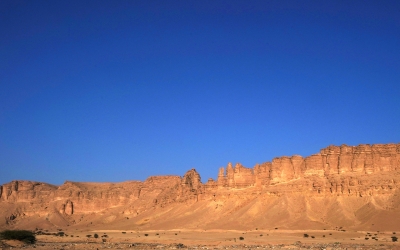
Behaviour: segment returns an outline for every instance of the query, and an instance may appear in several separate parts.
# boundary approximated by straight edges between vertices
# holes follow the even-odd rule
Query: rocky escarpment
[[[391,228],[400,227],[400,215],[400,144],[375,144],[377,145],[341,146],[330,146],[313,155],[304,158],[297,155],[290,157],[279,157],[251,168],[247,168],[238,163],[234,166],[230,163],[225,167],[220,168],[216,180],[210,179],[203,184],[199,175],[195,169],[190,170],[183,176],[153,176],[143,182],[131,181],[120,183],[83,183],[68,181],[59,186],[31,181],[13,181],[0,187],[0,227],[54,227],[67,226],[71,227],[160,228],[247,228],[267,226],[280,226],[294,228],[320,228],[342,226],[369,228],[373,225]],[[383,224],[384,218],[392,218]]]
[[[270,162],[256,165],[253,169],[247,168],[238,163],[233,167],[229,162],[225,173],[224,168],[220,168],[217,181],[219,187],[230,187],[235,188],[253,186],[262,186],[286,182],[312,176],[322,178],[327,178],[334,177],[341,174],[347,175],[352,175],[356,174],[363,175],[370,175],[375,173],[379,173],[395,171],[400,171],[400,144],[377,144],[375,145],[369,145],[349,146],[345,145],[339,146],[330,146],[320,151],[320,153],[304,158],[297,155],[290,157],[279,157],[275,158]]]

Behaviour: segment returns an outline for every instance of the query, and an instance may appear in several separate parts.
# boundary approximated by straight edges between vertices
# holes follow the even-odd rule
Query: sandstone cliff
[[[247,168],[238,163],[233,167],[231,163],[219,169],[217,180],[210,179],[203,184],[199,175],[195,169],[190,170],[183,176],[159,176],[149,177],[145,182],[133,181],[118,183],[82,183],[67,181],[61,187],[32,181],[13,181],[0,187],[0,227],[5,228],[21,227],[28,228],[85,227],[126,229],[155,228],[216,228],[235,229],[268,228],[328,228],[343,227],[368,229],[372,227],[383,230],[394,230],[400,228],[400,144],[375,144],[377,145],[341,146],[329,146],[318,153],[305,158],[297,155],[290,157],[278,157],[269,162],[258,164],[252,168]]]

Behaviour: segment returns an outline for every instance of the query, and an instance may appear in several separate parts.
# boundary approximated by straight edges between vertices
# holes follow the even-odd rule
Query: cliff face
[[[310,176],[314,176],[322,178],[329,178],[339,174],[362,174],[369,175],[381,172],[400,171],[400,144],[377,144],[375,145],[369,145],[349,146],[345,145],[339,146],[330,146],[320,151],[321,152],[305,158],[296,155],[291,157],[280,157],[272,159],[272,163],[268,162],[260,165],[256,165],[253,169],[246,168],[238,163],[234,168],[229,163],[226,169],[226,174],[224,174],[224,168],[220,168],[217,181],[219,187],[245,187],[257,185],[265,185],[282,183]]]
[[[210,179],[203,184],[199,175],[195,169],[190,170],[183,176],[159,176],[149,177],[145,182],[133,181],[121,183],[80,183],[67,181],[61,187],[32,181],[13,181],[0,187],[0,227],[50,227],[71,226],[137,228],[244,228],[261,227],[264,225],[297,228],[345,226],[367,228],[371,224],[380,225],[383,217],[400,218],[400,144],[375,144],[377,145],[341,146],[329,146],[318,153],[305,158],[298,156],[273,158],[272,162],[258,164],[252,168],[247,168],[238,163],[233,167],[230,162],[226,168],[219,168],[217,181]],[[390,223],[381,226],[393,229],[400,228],[400,219],[392,219]]]

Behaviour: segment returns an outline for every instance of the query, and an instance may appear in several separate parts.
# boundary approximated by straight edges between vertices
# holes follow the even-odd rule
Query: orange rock
[[[143,181],[129,181],[121,183],[84,183],[67,181],[59,187],[48,184],[31,181],[14,181],[0,186],[0,228],[17,227],[31,228],[40,227],[63,227],[70,226],[79,227],[148,228],[200,228],[237,229],[269,227],[307,228],[313,225],[317,228],[324,228],[332,225],[359,228],[370,228],[373,223],[381,224],[384,230],[395,230],[400,223],[400,144],[380,144],[372,145],[365,144],[356,146],[329,146],[318,153],[304,158],[297,155],[290,157],[276,157],[270,162],[258,164],[250,169],[238,163],[233,167],[231,163],[219,169],[216,182],[211,177],[204,185],[198,172],[194,169],[189,170],[184,176],[153,176]],[[386,224],[379,223],[386,220]]]

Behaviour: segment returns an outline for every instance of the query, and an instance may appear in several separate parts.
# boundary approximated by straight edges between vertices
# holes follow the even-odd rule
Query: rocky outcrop
[[[236,188],[241,188],[255,185],[255,175],[253,171],[253,169],[247,168],[238,163],[233,168],[231,163],[228,163],[228,165],[226,171],[226,176],[224,173],[224,168],[220,168],[218,176],[217,183],[218,187],[225,188],[223,187]]]
[[[354,147],[345,145],[339,146],[332,146],[321,150],[321,155],[327,160],[325,160],[328,170],[328,174],[352,173],[358,173],[371,174],[375,172],[397,171],[399,167],[399,161],[398,161],[400,149],[400,144],[382,144],[370,145],[366,144]]]
[[[63,204],[61,209],[60,212],[61,213],[67,215],[72,215],[73,213],[73,203],[69,200],[67,200],[65,204]]]
[[[201,178],[197,171],[194,169],[190,169],[183,177],[181,183],[183,187],[183,190],[189,190],[190,192],[194,192],[201,188],[202,184],[201,182]]]
[[[372,145],[364,144],[366,145],[352,146],[343,145],[341,146],[330,146],[322,150],[318,153],[305,158],[297,155],[290,157],[285,156],[274,158],[271,163],[258,164],[252,169],[246,168],[239,164],[233,168],[230,162],[226,169],[226,175],[224,175],[224,168],[220,168],[218,176],[218,186],[235,188],[240,187],[256,186],[283,183],[305,177],[309,176],[313,176],[321,178],[332,175],[345,174],[370,174],[378,172],[383,172],[396,171],[400,169],[400,144],[380,144]]]
[[[57,189],[57,187],[49,184],[31,181],[13,181],[1,186],[2,193],[1,191],[0,201],[7,201],[11,202],[16,201],[29,201],[37,199],[45,198]]]
[[[190,216],[195,212],[211,221],[192,226],[197,227],[207,225],[211,227],[220,227],[208,216],[220,211],[219,218],[227,218],[234,214],[246,220],[253,220],[261,213],[259,220],[265,220],[267,225],[273,223],[276,219],[261,214],[288,211],[283,220],[292,220],[292,227],[297,220],[310,220],[314,218],[321,223],[337,223],[327,217],[339,208],[343,214],[343,221],[351,221],[350,225],[362,224],[371,217],[353,217],[360,214],[364,206],[391,213],[397,211],[400,218],[400,152],[400,144],[381,144],[371,145],[366,144],[357,146],[329,146],[310,156],[304,158],[298,155],[278,157],[269,162],[255,165],[252,169],[237,163],[234,167],[231,163],[219,169],[216,182],[211,177],[204,185],[199,174],[194,168],[190,170],[183,176],[153,176],[143,181],[131,181],[120,183],[83,183],[68,181],[60,186],[31,181],[14,181],[0,186],[0,215],[5,223],[1,227],[16,226],[28,218],[36,217],[35,221],[41,221],[49,227],[54,226],[92,225],[97,217],[99,224],[116,223],[120,220],[129,219],[138,226],[161,225],[168,228],[176,222],[166,220],[163,225],[159,219],[152,221],[156,210],[172,218],[182,218],[182,209],[187,209],[184,216]],[[306,219],[302,217],[304,213],[309,213]],[[190,217],[193,222],[197,217]]]
[[[254,176],[254,178],[255,186],[260,187],[269,185],[271,182],[271,172],[272,164],[268,162],[267,163],[259,164],[258,163],[255,167],[254,165],[254,172],[253,170]]]

